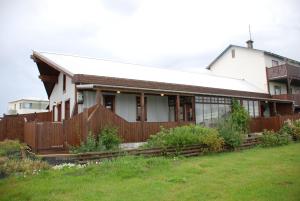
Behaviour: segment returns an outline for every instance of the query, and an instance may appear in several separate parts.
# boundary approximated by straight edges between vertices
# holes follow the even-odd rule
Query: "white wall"
[[[116,114],[117,114],[126,120],[130,122],[135,122],[136,120],[136,96],[138,95],[132,94],[118,94],[116,95],[115,104],[115,110]]]
[[[72,83],[72,79],[70,77],[66,76],[66,89],[64,93],[63,88],[63,73],[60,73],[58,79],[58,83],[56,83],[50,97],[50,111],[52,111],[54,105],[61,103],[62,112],[61,110],[62,119],[65,119],[65,101],[69,100],[70,98],[70,116],[72,115],[73,107],[74,109],[75,99],[75,84]],[[54,119],[56,122],[58,115],[57,117],[58,111],[57,113],[57,108],[56,106]]]
[[[48,110],[46,109],[49,104],[49,102],[47,101],[27,100],[20,100],[18,101],[10,102],[8,106],[8,114],[22,114],[35,113],[44,112],[48,112]],[[32,106],[31,108],[27,108],[25,104],[33,104],[30,106]],[[21,108],[20,106],[21,103]]]
[[[147,121],[150,122],[165,122],[169,121],[169,114],[168,101],[168,97],[166,96],[146,96],[147,98]]]
[[[268,93],[268,90],[266,74],[264,53],[263,52],[245,48],[236,47],[232,47],[223,55],[211,66],[211,70],[215,73],[219,75],[224,76],[240,79],[244,79],[252,84]],[[233,49],[235,49],[235,58],[232,58],[231,51]]]
[[[278,61],[278,65],[280,65],[285,64],[284,60],[279,58],[268,55],[265,55],[265,66],[268,67],[272,67],[272,60]]]

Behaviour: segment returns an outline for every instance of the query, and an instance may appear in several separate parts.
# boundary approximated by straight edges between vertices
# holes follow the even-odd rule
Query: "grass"
[[[253,201],[268,200],[300,200],[300,143],[294,143],[286,146],[271,148],[258,148],[237,152],[208,155],[200,157],[175,159],[153,158],[139,158],[125,157],[112,162],[105,162],[100,165],[93,165],[79,169],[73,168],[69,169],[45,171],[38,175],[24,178],[13,176],[0,181],[0,200],[12,201],[16,200],[20,201],[25,200],[37,201],[58,200],[66,201],[81,200],[116,200],[120,201],[173,200],[187,201],[200,200],[249,200]]]

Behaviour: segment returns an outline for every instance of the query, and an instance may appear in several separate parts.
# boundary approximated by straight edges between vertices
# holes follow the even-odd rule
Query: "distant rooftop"
[[[22,98],[8,102],[10,103],[22,101],[29,101],[44,102],[49,102],[49,100],[35,97],[25,97],[27,98]]]

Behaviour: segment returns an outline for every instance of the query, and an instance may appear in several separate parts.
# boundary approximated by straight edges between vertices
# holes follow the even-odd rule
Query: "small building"
[[[8,103],[8,110],[7,114],[9,115],[22,114],[34,113],[47,112],[48,110],[49,102],[50,101],[37,98],[22,98]]]
[[[225,73],[215,72],[217,68],[210,66],[211,69],[198,73],[149,67],[100,59],[60,54],[34,51],[31,58],[36,62],[39,71],[50,101],[49,109],[53,112],[54,121],[61,121],[81,112],[97,103],[101,103],[107,110],[111,110],[119,117],[129,122],[169,122],[176,121],[196,123],[211,125],[231,111],[231,104],[233,99],[240,101],[252,117],[267,117],[277,115],[293,114],[293,100],[274,97],[269,92],[263,80],[267,80],[266,71],[256,71],[257,76],[244,77],[235,72],[228,74],[227,64],[222,65]],[[237,58],[240,51],[236,51]],[[239,69],[232,67],[233,71]],[[241,71],[244,67],[240,65]],[[218,59],[213,63],[217,63]]]

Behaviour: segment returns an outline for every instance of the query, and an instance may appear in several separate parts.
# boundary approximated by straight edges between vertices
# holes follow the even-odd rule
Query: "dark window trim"
[[[65,94],[66,90],[66,74],[63,74],[63,91]]]

